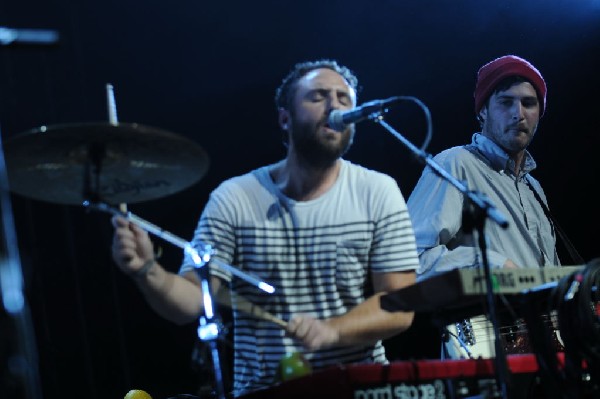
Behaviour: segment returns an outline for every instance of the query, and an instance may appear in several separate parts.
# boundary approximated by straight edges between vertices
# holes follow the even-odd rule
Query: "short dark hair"
[[[510,76],[500,81],[492,91],[492,94],[498,93],[498,92],[507,90],[516,83],[527,82],[531,83],[531,81],[524,77],[519,75],[513,75],[515,76]],[[539,96],[536,91],[536,95],[539,101]],[[491,95],[489,96],[486,102],[490,99]]]
[[[289,109],[295,92],[297,82],[310,71],[321,68],[328,68],[340,74],[357,93],[358,89],[358,80],[354,73],[348,68],[337,63],[337,61],[329,59],[322,59],[314,61],[308,61],[297,63],[283,80],[280,85],[276,90],[275,97],[275,104],[278,111],[280,108]]]

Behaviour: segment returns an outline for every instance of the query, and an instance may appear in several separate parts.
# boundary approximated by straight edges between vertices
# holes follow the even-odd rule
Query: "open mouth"
[[[326,121],[323,124],[323,126],[326,130],[338,133],[340,133],[342,132],[338,130],[333,128],[329,123],[330,122]]]

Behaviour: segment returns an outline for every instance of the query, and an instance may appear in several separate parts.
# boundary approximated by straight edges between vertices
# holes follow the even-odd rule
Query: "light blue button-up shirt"
[[[538,181],[529,174],[537,165],[528,151],[519,176],[514,175],[514,163],[502,148],[479,133],[474,133],[470,149],[460,146],[444,150],[432,159],[470,189],[485,194],[496,208],[509,222],[508,228],[504,229],[491,220],[485,220],[485,231],[488,261],[491,267],[501,267],[509,258],[520,267],[560,266],[556,248],[556,239],[553,227],[527,181],[533,185],[546,205],[546,197]],[[463,226],[463,211],[466,207],[465,196],[455,187],[437,174],[427,165],[407,201],[415,233],[421,266],[417,278],[423,279],[454,268],[481,265],[481,254],[475,234],[465,230]]]

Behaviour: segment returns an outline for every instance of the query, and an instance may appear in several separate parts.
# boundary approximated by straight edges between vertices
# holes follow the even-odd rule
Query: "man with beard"
[[[491,221],[485,223],[486,254],[491,268],[521,268],[556,267],[561,264],[557,254],[555,228],[547,215],[547,200],[541,185],[531,174],[537,165],[527,149],[536,133],[540,119],[546,108],[546,84],[539,70],[523,58],[507,55],[490,61],[479,69],[474,94],[476,115],[482,131],[473,134],[471,144],[447,149],[434,157],[434,161],[469,188],[484,194],[509,221],[506,229]],[[407,201],[415,232],[421,265],[418,275],[419,280],[459,267],[481,267],[481,257],[477,236],[473,231],[474,218],[469,201],[455,187],[426,167]],[[494,357],[493,337],[484,336],[490,324],[479,318],[450,331],[443,349],[443,357]],[[480,337],[468,336],[472,332]]]
[[[192,242],[197,249],[209,244],[215,251],[211,258],[256,276],[275,287],[275,292],[269,295],[218,267],[211,267],[211,285],[214,296],[228,283],[230,290],[287,323],[285,327],[241,311],[233,298],[234,340],[234,360],[233,397],[276,383],[279,361],[287,353],[300,350],[314,371],[342,363],[387,362],[382,340],[406,330],[412,322],[413,313],[383,311],[379,304],[379,296],[414,283],[418,260],[413,232],[405,201],[395,181],[391,177],[354,164],[341,158],[351,145],[354,134],[353,124],[340,133],[326,124],[331,111],[352,109],[356,104],[357,79],[349,69],[331,60],[298,63],[282,82],[275,95],[279,124],[284,133],[287,155],[282,161],[227,180],[212,192],[200,218]],[[165,318],[180,324],[194,322],[202,312],[202,293],[193,260],[187,252],[178,274],[170,273],[154,259],[153,248],[147,234],[121,217],[114,217],[113,258],[121,269],[132,276],[153,308]]]

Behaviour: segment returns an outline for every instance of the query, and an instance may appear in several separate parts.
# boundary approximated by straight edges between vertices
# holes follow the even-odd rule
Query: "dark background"
[[[131,1],[5,0],[0,3],[0,27],[56,29],[62,38],[57,46],[0,45],[0,123],[3,140],[41,125],[107,121],[105,84],[114,84],[119,121],[140,123],[173,132],[197,142],[210,156],[210,169],[199,182],[175,194],[128,207],[132,212],[183,238],[189,240],[208,194],[220,181],[284,157],[273,101],[274,90],[295,61],[332,57],[354,70],[364,88],[359,94],[359,102],[399,95],[415,96],[430,108],[434,136],[427,151],[433,154],[446,147],[467,143],[477,126],[474,116],[472,95],[477,68],[493,58],[510,53],[525,57],[540,69],[548,84],[548,106],[537,136],[530,149],[539,165],[534,174],[545,188],[553,212],[585,260],[597,257],[598,177],[600,58],[600,0],[407,1],[391,0],[352,1],[318,0],[288,1]],[[112,231],[107,214],[10,195],[31,320],[26,332],[34,335],[39,361],[40,391],[45,398],[122,398],[129,389],[145,389],[157,399],[185,393],[195,393],[212,375],[192,366],[191,356],[196,340],[196,325],[178,327],[156,316],[146,304],[132,282],[118,271],[108,256]],[[359,125],[355,143],[345,158],[392,175],[407,197],[423,169],[407,148],[380,126],[368,121]],[[419,146],[425,136],[424,116],[417,106],[400,104],[385,119],[410,141]],[[3,351],[13,353],[24,331],[6,322],[1,338]],[[163,261],[177,271],[181,255],[180,249],[163,242]],[[423,335],[419,335],[423,356],[431,353]],[[4,376],[5,392],[13,392],[13,384]],[[402,354],[404,349],[390,344],[390,352]]]

